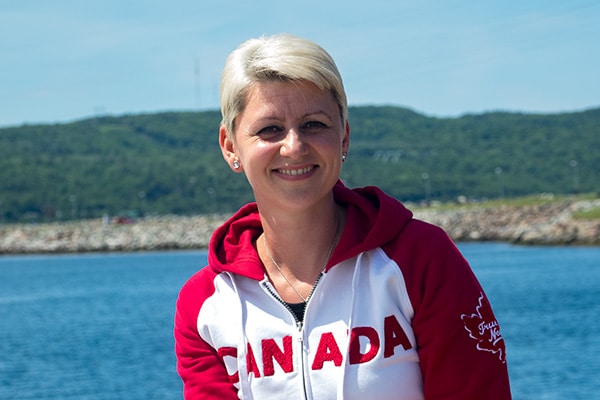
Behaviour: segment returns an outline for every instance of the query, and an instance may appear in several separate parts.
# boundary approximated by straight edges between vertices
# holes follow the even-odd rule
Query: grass
[[[523,207],[550,204],[568,200],[572,201],[593,200],[599,198],[598,194],[562,195],[545,194],[539,194],[513,198],[493,199],[477,202],[456,203],[452,202],[444,203],[433,203],[430,207],[426,208],[421,206],[411,207],[415,210],[419,209],[448,210],[476,208],[486,207],[487,208],[494,208],[506,206],[511,207]],[[574,213],[574,218],[585,219],[593,219],[600,218],[600,207],[596,207],[591,209]]]
[[[595,207],[590,209],[573,213],[573,217],[574,219],[585,220],[591,220],[600,219],[600,207]]]

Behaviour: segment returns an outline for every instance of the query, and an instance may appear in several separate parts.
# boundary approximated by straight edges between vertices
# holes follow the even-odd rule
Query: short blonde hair
[[[234,131],[235,118],[245,109],[249,89],[254,83],[277,79],[288,81],[308,81],[323,90],[330,90],[339,106],[342,122],[347,121],[347,99],[340,73],[332,57],[322,47],[311,41],[287,34],[281,34],[251,39],[243,43],[229,55],[224,68],[220,87],[222,122],[230,136]]]

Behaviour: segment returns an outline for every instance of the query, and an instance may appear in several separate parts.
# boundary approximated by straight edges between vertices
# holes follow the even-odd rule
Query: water
[[[174,369],[175,362],[172,333],[174,307],[178,289],[190,275],[204,264],[206,258],[203,253],[167,252],[130,254],[0,257],[0,395],[0,399],[171,399],[181,398],[181,385]]]
[[[178,290],[186,279],[206,262],[205,252],[160,252],[155,253],[106,254],[0,257],[0,399],[181,399],[181,383],[175,371],[172,328],[174,306]],[[461,249],[472,265],[490,298],[505,337],[514,399],[599,399],[600,386],[600,248],[546,247],[520,247],[486,242],[482,244],[461,244]]]
[[[519,247],[502,244],[469,244],[460,246],[490,298],[507,344],[507,356],[514,399],[600,399],[600,248],[568,247]]]

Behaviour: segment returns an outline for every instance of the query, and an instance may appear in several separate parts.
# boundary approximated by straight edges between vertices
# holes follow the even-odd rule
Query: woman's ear
[[[225,126],[221,124],[219,132],[219,143],[222,153],[224,159],[230,167],[234,172],[241,172],[242,168],[238,157],[235,151],[235,145]]]
[[[348,121],[346,121],[345,124],[345,128],[344,135],[342,139],[342,152],[347,155],[349,150],[350,140],[350,126]]]

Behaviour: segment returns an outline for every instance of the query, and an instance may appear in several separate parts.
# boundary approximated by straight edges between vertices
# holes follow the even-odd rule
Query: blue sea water
[[[181,384],[175,370],[172,329],[174,307],[178,291],[186,279],[205,264],[207,253],[200,251],[184,252],[14,256],[0,257],[0,399],[181,399]],[[459,246],[470,263],[490,298],[508,347],[507,356],[514,399],[600,399],[600,247],[521,247],[498,243],[472,243]]]

